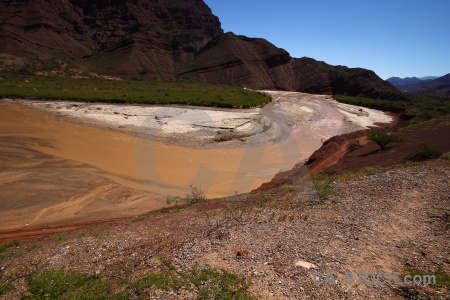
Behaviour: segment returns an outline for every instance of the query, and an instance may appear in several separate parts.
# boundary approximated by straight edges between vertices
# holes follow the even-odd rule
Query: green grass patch
[[[75,271],[60,269],[62,270],[49,270],[42,273],[33,275],[27,278],[29,296],[22,297],[23,300],[30,299],[85,299],[130,299],[124,292],[120,292],[115,289],[116,286],[112,285],[110,281],[98,275],[91,276]]]
[[[19,246],[20,242],[16,240],[14,240],[10,242],[2,245],[0,247],[0,253],[2,253],[7,249],[11,247],[15,247]]]
[[[59,76],[42,76],[26,74],[21,74],[17,72],[0,72],[0,97],[7,98],[15,98],[61,100],[137,104],[181,104],[230,108],[249,108],[263,105],[272,99],[269,95],[257,91],[247,90],[239,86],[206,84],[191,82],[158,82],[142,80],[110,80],[93,77],[87,78],[75,78]]]
[[[137,290],[148,288],[155,287],[159,289],[168,291],[180,289],[182,285],[181,280],[178,279],[177,276],[169,271],[164,271],[157,274],[153,273],[149,273],[142,278],[137,282],[136,282],[134,286]]]
[[[236,275],[223,270],[213,268],[207,265],[190,269],[178,269],[165,259],[161,259],[164,268],[157,273],[149,272],[132,282],[133,268],[128,265],[124,266],[126,275],[124,279],[120,276],[106,277],[100,274],[90,275],[76,271],[63,269],[57,270],[49,270],[29,276],[27,280],[29,295],[22,298],[31,300],[38,299],[145,299],[155,289],[171,292],[177,292],[184,289],[198,294],[196,299],[255,299],[247,293],[249,283]],[[12,287],[0,287],[0,291],[4,290],[9,292]]]
[[[13,285],[11,284],[0,284],[0,296],[6,294],[13,292],[15,289]]]
[[[194,268],[186,277],[190,283],[194,285],[197,289],[200,297],[200,299],[253,299],[255,299],[247,293],[249,285],[246,281],[231,273],[224,270],[219,270],[206,265],[205,267],[199,268]]]
[[[444,287],[448,289],[450,289],[450,274],[446,273],[444,269],[442,267],[438,267],[437,269],[433,271],[429,271],[419,270],[412,268],[408,267],[407,269],[406,267],[406,274],[404,275],[410,275],[412,279],[415,276],[421,276],[419,277],[428,276],[435,276],[436,280],[436,287]]]
[[[131,219],[127,221],[127,224],[130,224],[138,222],[143,221],[149,218],[149,215],[147,214],[142,215],[136,216]]]
[[[365,167],[355,172],[349,172],[342,174],[337,175],[336,174],[335,179],[339,181],[349,181],[366,176],[383,173],[389,170],[389,168],[383,167]]]
[[[0,262],[3,262],[8,260],[14,257],[16,257],[32,251],[37,249],[41,247],[40,243],[35,243],[27,247],[17,247],[9,248],[0,253]]]
[[[135,290],[141,290],[147,288],[155,287],[162,290],[171,291],[176,291],[185,288],[193,289],[199,295],[198,299],[255,299],[247,293],[249,283],[236,275],[224,270],[214,268],[208,265],[202,266],[197,266],[189,270],[185,269],[177,270],[170,262],[163,258],[160,258],[166,269],[159,273],[149,273],[134,284]]]
[[[56,235],[52,236],[52,240],[56,242],[57,243],[65,243],[69,241],[75,237],[68,234],[59,234],[61,235]]]
[[[332,185],[333,182],[337,180],[337,176],[326,174],[328,173],[317,173],[311,172],[311,178],[314,186],[318,194],[320,200],[323,201],[328,200],[330,196],[334,195],[338,194],[333,190]]]
[[[70,241],[74,239],[80,239],[84,237],[88,236],[88,232],[84,231],[80,231],[82,232],[70,232],[58,235],[56,235],[52,236],[52,240],[58,243],[65,243]]]
[[[98,239],[104,238],[106,237],[110,237],[112,233],[111,232],[110,230],[106,230],[106,231],[94,233],[93,236],[93,238]]]
[[[386,171],[386,169],[381,167],[364,167],[359,173],[364,176],[368,176],[381,173]]]
[[[445,152],[447,153],[443,153],[440,157],[441,160],[445,160],[450,161],[450,152]]]
[[[407,161],[406,163],[405,161],[405,166],[408,167],[414,167],[418,165],[419,165],[419,163],[414,161]]]

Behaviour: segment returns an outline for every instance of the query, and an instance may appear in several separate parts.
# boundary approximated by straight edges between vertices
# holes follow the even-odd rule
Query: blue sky
[[[215,15],[219,17],[225,32],[231,31],[237,34],[264,38],[278,47],[286,49],[293,57],[309,57],[335,65],[345,65],[351,67],[361,67],[373,70],[384,80],[392,76],[405,77],[440,76],[450,73],[450,0],[334,0],[279,0],[275,1],[259,0],[204,0]]]

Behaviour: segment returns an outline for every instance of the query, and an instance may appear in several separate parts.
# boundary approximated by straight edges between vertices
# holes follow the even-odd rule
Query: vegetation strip
[[[13,72],[0,72],[0,97],[7,98],[15,98],[61,100],[71,100],[89,102],[124,103],[131,104],[179,104],[220,107],[225,108],[246,108],[262,106],[272,99],[269,95],[256,91],[244,89],[242,86],[205,84],[192,82],[160,82],[140,80],[111,80],[89,76],[85,78],[77,78],[58,76],[43,76]]]
[[[341,95],[333,95],[333,98],[338,101],[343,103],[367,107],[397,113],[403,112],[407,119],[410,119],[410,124],[420,123],[420,122],[436,118],[441,116],[450,115],[450,99],[447,97],[416,95],[409,95],[409,99],[405,101],[392,100],[374,99]]]

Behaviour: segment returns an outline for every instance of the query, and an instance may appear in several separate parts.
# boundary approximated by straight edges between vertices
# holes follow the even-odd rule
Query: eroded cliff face
[[[265,89],[275,88],[277,81],[280,81],[275,71],[278,66],[288,63],[292,59],[286,51],[278,48],[263,39],[253,39],[242,36],[238,36],[232,33],[227,33],[213,40],[209,43],[197,54],[192,62],[188,64],[185,71],[179,74],[180,77],[207,82],[242,84],[252,88]],[[281,76],[286,75],[283,69]]]
[[[101,0],[97,1],[75,0],[0,0],[0,69],[16,68],[30,65],[33,70],[51,70],[56,68],[75,69],[126,78],[147,78],[161,80],[187,79],[209,83],[228,83],[244,85],[256,89],[275,89],[324,94],[344,94],[377,98],[395,99],[402,98],[401,93],[390,84],[380,79],[374,72],[363,69],[351,69],[340,66],[333,66],[308,58],[292,58],[289,53],[260,38],[249,38],[231,33],[224,34],[219,20],[202,0]]]
[[[0,3],[1,12],[0,19],[0,52],[11,57],[23,58],[33,64],[39,64],[51,59],[74,61],[76,66],[83,65],[92,70],[119,76],[130,77],[141,75],[158,79],[172,79],[178,65],[183,64],[197,51],[213,38],[223,33],[219,20],[202,0],[189,1],[177,0],[102,0],[98,1],[76,0],[48,0],[44,1],[28,0],[7,1],[3,0]]]

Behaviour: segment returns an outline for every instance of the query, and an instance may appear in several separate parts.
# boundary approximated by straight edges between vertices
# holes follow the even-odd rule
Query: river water
[[[21,106],[0,101],[0,136],[31,137],[33,141],[26,146],[43,153],[88,164],[100,170],[100,175],[126,186],[165,195],[183,195],[188,192],[191,184],[202,188],[208,198],[218,197],[247,192],[270,180],[276,173],[290,169],[299,162],[306,159],[321,146],[321,140],[341,133],[343,116],[336,110],[326,106],[321,107],[319,112],[321,116],[316,121],[296,127],[288,138],[280,143],[257,147],[198,149],[166,144],[161,142],[146,140],[119,132],[94,128],[60,120],[53,116]]]

